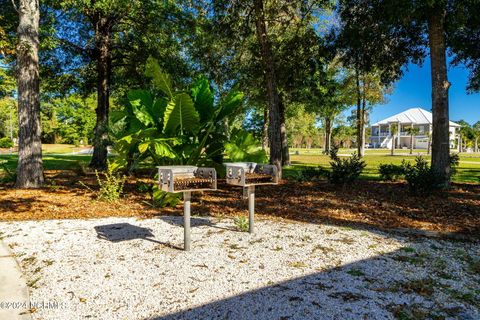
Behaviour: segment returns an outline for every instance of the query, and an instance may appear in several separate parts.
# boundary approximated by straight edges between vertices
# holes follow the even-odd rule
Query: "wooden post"
[[[252,186],[248,186],[248,197],[249,217],[249,233],[253,233],[254,231],[254,220],[255,200],[255,185],[250,185]]]
[[[190,219],[190,213],[191,195],[191,191],[185,191],[184,193],[183,191],[184,201],[184,215],[183,219],[184,229],[184,249],[185,251],[189,251],[191,247],[191,240]]]

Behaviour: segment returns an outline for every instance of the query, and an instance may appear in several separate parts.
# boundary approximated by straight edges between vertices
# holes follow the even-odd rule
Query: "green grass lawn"
[[[45,170],[70,170],[79,168],[79,162],[87,165],[90,160],[91,155],[53,155],[45,154],[43,157],[43,162]],[[6,165],[8,169],[12,172],[14,172],[16,168],[18,157],[17,155],[0,155],[0,159],[3,159],[8,161]]]
[[[42,144],[43,162],[45,170],[70,170],[79,168],[79,164],[88,165],[91,155],[74,155],[73,153],[89,147],[77,147],[73,145],[63,144]],[[18,156],[15,154],[0,154],[0,158],[8,161],[6,165],[11,172],[14,172],[17,164]]]
[[[408,154],[408,150],[406,153],[399,153],[393,157],[385,150],[368,150],[364,158],[367,165],[362,175],[362,178],[369,179],[379,179],[378,167],[380,163],[385,163],[400,164],[404,159],[407,161],[414,161],[414,157]],[[478,183],[480,178],[480,156],[469,154],[461,154],[460,158],[460,162],[457,175],[452,180],[456,182],[469,182]],[[317,153],[311,153],[301,152],[304,150],[299,150],[299,155],[293,154],[291,156],[292,166],[284,170],[288,176],[290,170],[295,170],[302,166],[319,166],[329,167],[330,160],[328,156]],[[338,152],[344,154],[351,153],[351,150],[342,150]],[[430,160],[430,156],[422,155],[426,159]],[[379,151],[383,151],[383,154],[379,154]],[[402,152],[406,150],[398,150]]]
[[[42,144],[42,152],[45,154],[65,154],[77,152],[81,150],[90,147],[78,147],[73,145],[65,144]]]
[[[74,146],[68,145],[44,145],[44,152],[43,161],[45,169],[50,170],[68,170],[77,169],[80,163],[87,165],[90,159],[91,155],[72,155],[72,151],[77,151]],[[401,164],[402,160],[413,161],[414,157],[409,154],[409,150],[397,150],[395,156],[390,156],[389,150],[382,149],[378,150],[366,150],[366,155],[364,159],[367,165],[363,173],[362,178],[367,179],[379,179],[378,164],[385,163]],[[319,166],[329,167],[330,160],[328,156],[322,154],[322,149],[292,149],[291,161],[293,166],[284,169],[287,177],[293,170],[297,170],[302,166]],[[480,154],[465,154],[460,154],[460,163],[457,175],[452,179],[457,182],[469,182],[478,183],[480,178]],[[16,167],[17,159],[17,155],[12,155],[0,154],[0,159],[4,159],[8,161],[7,166],[10,171],[14,172]],[[349,154],[355,151],[354,149],[340,149],[339,154]],[[425,158],[429,160],[430,156],[426,155],[424,150],[414,150],[416,152],[420,151]]]

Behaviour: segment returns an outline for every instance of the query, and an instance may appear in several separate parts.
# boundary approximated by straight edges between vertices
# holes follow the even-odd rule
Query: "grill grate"
[[[253,185],[257,185],[278,184],[278,171],[276,166],[272,165],[251,163],[249,162],[245,162],[243,163],[226,163],[226,168],[227,174],[226,179],[228,184],[246,187]]]
[[[199,191],[204,190],[217,190],[217,178],[215,169],[211,168],[202,168],[191,166],[163,166],[158,168],[159,170],[159,184],[162,191],[171,192]]]
[[[174,180],[174,190],[182,191],[187,190],[205,189],[209,189],[214,183],[213,179],[209,178],[180,178],[176,180]]]

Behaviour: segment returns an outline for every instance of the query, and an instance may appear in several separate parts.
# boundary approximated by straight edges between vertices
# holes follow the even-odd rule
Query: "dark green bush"
[[[379,170],[380,178],[385,181],[396,181],[403,177],[404,175],[404,168],[402,165],[388,164],[380,164],[378,170]]]
[[[169,207],[175,207],[181,200],[182,194],[180,193],[171,193],[163,191],[159,189],[158,185],[154,185],[153,188],[153,205],[156,207],[162,207],[160,208]]]
[[[349,183],[352,183],[357,180],[365,167],[366,163],[362,160],[358,154],[354,153],[351,157],[343,158],[338,157],[338,147],[333,147],[330,152],[330,157],[332,161],[330,163],[331,167],[331,171],[328,175],[328,179],[331,183],[339,185],[345,185]]]
[[[414,165],[404,160],[402,161],[402,165],[407,183],[411,192],[416,193],[421,193],[426,194],[430,193],[435,190],[441,189],[443,185],[442,180],[438,173],[433,170],[428,163],[423,157],[419,156],[415,158]]]
[[[0,138],[0,148],[10,148],[14,147],[14,143],[13,142],[10,138],[6,137],[2,137],[4,138]]]
[[[313,181],[325,178],[327,178],[329,174],[329,171],[324,168],[320,166],[314,167],[316,166],[303,166],[298,169],[294,170],[291,174],[289,174],[287,178],[291,180],[298,181],[298,182]]]
[[[8,164],[8,161],[6,160],[0,159],[0,183],[6,183],[15,182],[16,178],[16,174],[15,172],[11,172],[7,164]],[[2,173],[3,170],[3,175]]]
[[[413,165],[403,159],[402,166],[405,177],[411,191],[415,193],[422,193],[427,194],[443,188],[444,186],[441,176],[431,168],[428,162],[423,157],[417,156]],[[454,176],[456,174],[460,159],[458,154],[450,154],[450,176]]]
[[[460,159],[459,154],[455,153],[454,153],[450,154],[449,162],[450,164],[450,176],[454,176],[457,172],[457,171],[459,164]]]

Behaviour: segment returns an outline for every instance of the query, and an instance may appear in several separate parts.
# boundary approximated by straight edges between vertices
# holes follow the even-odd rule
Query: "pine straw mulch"
[[[362,181],[344,188],[333,186],[325,182],[300,183],[285,181],[276,186],[258,186],[256,193],[256,213],[264,218],[279,219],[288,219],[305,222],[380,228],[405,228],[463,234],[478,237],[480,233],[480,185],[462,184],[454,184],[451,190],[428,196],[416,196],[409,194],[407,186],[403,183],[384,183],[372,181]],[[126,196],[115,204],[95,200],[95,195],[79,183],[79,180],[93,189],[97,188],[95,176],[78,176],[74,171],[47,171],[46,175],[47,179],[47,187],[37,190],[17,190],[7,185],[0,186],[0,221],[58,219],[76,219],[108,217],[152,217],[160,215],[179,215],[183,212],[181,203],[175,208],[157,208],[152,206],[150,195],[137,191],[137,181],[149,182],[153,181],[145,178],[129,178],[125,187]],[[247,203],[242,198],[242,188],[227,186],[223,181],[219,181],[219,191],[193,195],[193,214],[226,217],[247,215]]]

